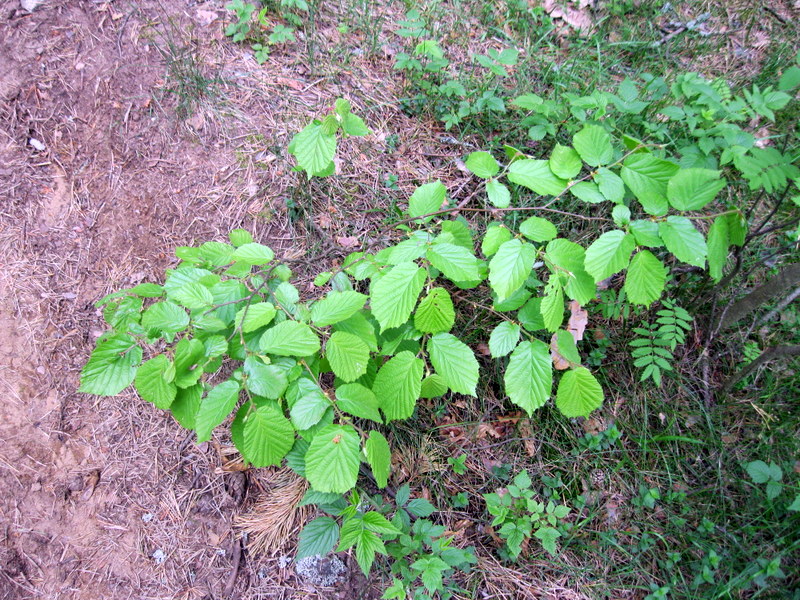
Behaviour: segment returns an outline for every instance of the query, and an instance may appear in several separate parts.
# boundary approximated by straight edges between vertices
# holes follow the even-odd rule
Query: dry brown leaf
[[[580,304],[577,301],[573,300],[569,303],[569,307],[571,315],[569,319],[567,329],[573,336],[576,343],[582,340],[584,332],[588,323],[588,312],[581,308]]]
[[[477,427],[475,433],[477,439],[483,439],[489,436],[496,438],[502,438],[502,433],[491,423],[480,423]]]
[[[523,438],[523,442],[526,452],[529,457],[534,457],[538,452],[538,446],[535,438],[531,420],[526,418],[519,421],[518,428],[519,437]]]
[[[491,353],[490,349],[486,343],[482,342],[481,342],[477,344],[476,349],[481,355],[485,356],[489,356],[492,354]]]
[[[338,236],[336,239],[338,244],[345,248],[353,248],[358,246],[359,244],[358,238],[351,236]]]

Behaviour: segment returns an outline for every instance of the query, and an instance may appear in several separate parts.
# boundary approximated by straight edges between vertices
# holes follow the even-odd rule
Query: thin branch
[[[721,394],[726,394],[740,381],[751,374],[762,365],[773,360],[800,355],[800,345],[784,345],[771,347],[762,352],[760,356],[749,364],[738,373],[733,376],[725,383],[721,389]]]

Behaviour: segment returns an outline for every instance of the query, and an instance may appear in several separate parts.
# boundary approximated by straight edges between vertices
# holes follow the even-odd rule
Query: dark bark
[[[800,345],[785,345],[771,347],[763,351],[760,356],[749,364],[738,373],[731,377],[723,386],[721,390],[721,394],[726,394],[741,380],[749,375],[762,365],[772,360],[800,355]]]
[[[742,298],[727,307],[720,317],[718,326],[715,330],[721,330],[731,326],[755,310],[763,304],[777,296],[788,292],[800,284],[800,263],[795,263],[783,268],[778,274]]]

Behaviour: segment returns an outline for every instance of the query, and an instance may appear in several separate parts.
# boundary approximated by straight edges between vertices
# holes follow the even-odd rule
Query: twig
[[[241,562],[242,546],[241,539],[234,537],[231,550],[232,556],[232,569],[223,592],[223,597],[230,598],[232,597]]]

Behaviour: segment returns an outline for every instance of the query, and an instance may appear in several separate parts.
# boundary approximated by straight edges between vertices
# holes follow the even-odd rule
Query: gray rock
[[[298,576],[315,586],[330,587],[337,583],[343,576],[347,570],[343,562],[336,556],[325,556],[316,555],[303,558],[296,562],[295,570]]]

